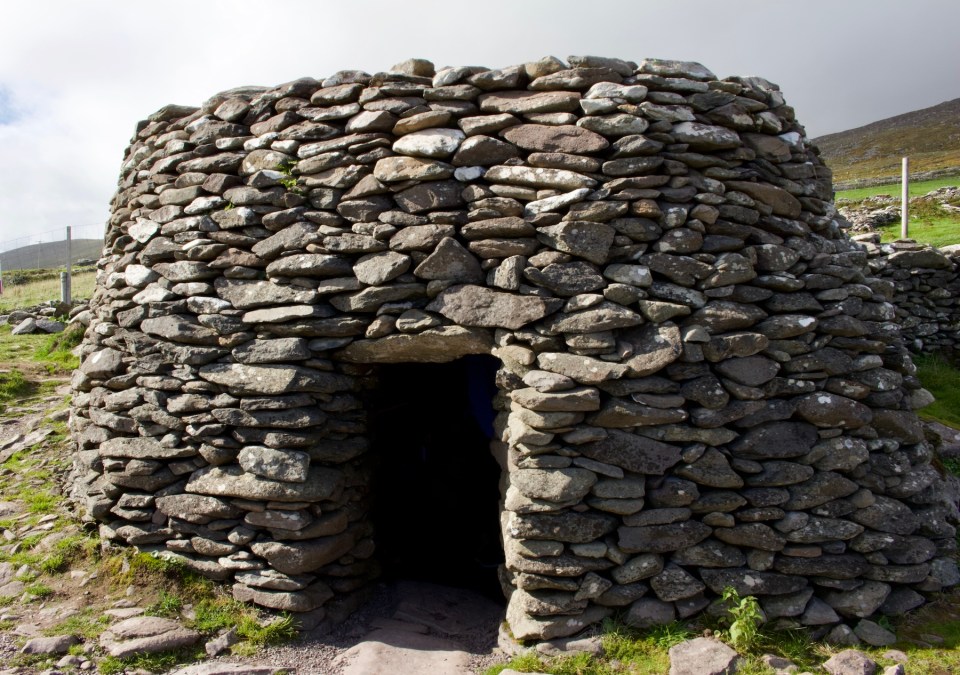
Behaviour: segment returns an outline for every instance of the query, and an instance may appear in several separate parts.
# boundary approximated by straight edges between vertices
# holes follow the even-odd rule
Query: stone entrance
[[[636,627],[697,615],[728,587],[758,597],[767,618],[816,630],[878,614],[901,614],[960,579],[955,561],[957,512],[913,409],[926,400],[895,322],[893,283],[873,277],[866,251],[847,237],[832,201],[830,176],[778,88],[762,78],[718,78],[700,64],[650,59],[642,63],[588,56],[544,60],[507,69],[435,68],[417,59],[375,76],[355,71],[217,94],[200,107],[167,106],[140,124],[124,159],[73,396],[71,427],[77,446],[73,494],[106,540],[134,545],[231,584],[236,598],[322,617],[330,602],[347,601],[378,578],[377,543],[398,567],[425,568],[424,559],[405,562],[410,522],[440,522],[427,558],[473,557],[472,541],[454,542],[459,508],[438,504],[443,493],[479,490],[499,501],[502,573],[511,630],[520,640],[567,636],[618,611]],[[479,407],[445,410],[435,438],[393,431],[409,422],[407,392],[454,371],[476,355],[496,359],[493,440],[501,469],[467,483],[442,448],[462,440],[459,427],[487,419]],[[451,364],[452,371],[405,370],[410,363]]]
[[[503,601],[497,570],[504,561],[499,529],[500,467],[493,455],[495,376],[497,364],[494,358],[473,356],[443,364],[403,364],[379,366],[376,371],[377,387],[367,399],[370,419],[371,460],[374,464],[371,484],[374,537],[384,578],[409,579],[473,589]]]

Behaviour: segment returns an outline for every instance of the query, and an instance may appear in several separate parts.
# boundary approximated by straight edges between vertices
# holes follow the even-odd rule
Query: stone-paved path
[[[241,663],[250,668],[264,667],[283,668],[297,675],[397,675],[428,673],[432,675],[471,675],[507,658],[495,650],[499,625],[503,618],[503,606],[471,591],[422,582],[402,581],[379,586],[371,600],[330,633],[307,635],[290,644],[269,648],[253,657],[242,659],[227,656],[210,663],[223,667],[228,663]]]
[[[402,582],[396,587],[399,601],[392,619],[374,621],[376,628],[359,643],[340,656],[344,675],[385,675],[403,672],[412,673],[430,673],[436,675],[468,675],[473,672],[471,656],[464,641],[474,642],[478,633],[495,633],[502,610],[493,602],[468,591],[415,582]]]

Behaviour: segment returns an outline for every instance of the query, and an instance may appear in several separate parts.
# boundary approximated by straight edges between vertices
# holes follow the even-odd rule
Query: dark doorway
[[[386,579],[412,579],[471,589],[503,602],[496,569],[504,560],[499,533],[499,487],[500,467],[491,454],[490,443],[493,433],[496,359],[486,356],[474,356],[443,364],[406,364],[386,365],[379,367],[379,385],[369,405],[371,439],[377,464],[373,484],[373,517],[378,556]]]

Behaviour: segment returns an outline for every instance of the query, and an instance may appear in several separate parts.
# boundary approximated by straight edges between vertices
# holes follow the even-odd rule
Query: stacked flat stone
[[[376,384],[377,363],[448,361],[471,353],[499,358],[496,453],[503,467],[502,528],[509,624],[518,639],[570,635],[618,610],[639,627],[703,612],[726,586],[758,597],[769,620],[814,627],[907,610],[960,579],[954,562],[956,506],[947,497],[912,406],[926,400],[895,325],[889,283],[867,275],[868,254],[843,234],[832,202],[831,179],[777,87],[761,78],[718,78],[697,63],[570,56],[501,69],[443,68],[415,59],[376,75],[344,70],[324,80],[302,79],[271,89],[237,89],[214,96],[199,109],[169,105],[140,124],[124,159],[73,400],[72,430],[78,445],[73,492],[107,540],[157,550],[210,577],[232,581],[236,597],[279,609],[316,610],[369,584],[377,573],[364,397]]]
[[[903,339],[910,350],[916,352],[956,351],[960,346],[960,246],[950,246],[940,249],[908,240],[879,245],[879,234],[856,236],[865,246],[870,258],[869,264],[872,274],[889,283],[887,294],[896,310],[896,317]]]

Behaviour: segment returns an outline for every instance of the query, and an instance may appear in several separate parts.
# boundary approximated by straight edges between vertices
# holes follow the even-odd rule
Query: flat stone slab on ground
[[[134,617],[115,624],[102,634],[100,640],[101,645],[112,657],[123,658],[139,653],[154,653],[191,645],[200,640],[200,634],[195,631],[187,629],[176,621],[157,617]]]
[[[470,656],[459,643],[435,636],[419,634],[405,630],[379,629],[367,635],[362,642],[343,653],[338,660],[338,664],[343,664],[342,675],[395,675],[399,673],[428,673],[432,675],[472,675]]]
[[[279,672],[291,672],[291,669],[279,667],[268,667],[250,666],[242,664],[214,663],[203,663],[189,666],[172,672],[170,675],[273,675]]]
[[[502,617],[503,608],[479,594],[466,590],[420,582],[398,582],[397,589],[399,600],[393,619],[423,625],[439,633],[454,636],[462,636],[471,634],[478,630],[490,630],[498,624]]]
[[[714,639],[701,637],[686,641],[669,649],[670,663],[670,675],[732,675],[736,670],[736,663],[739,658],[738,653],[725,644]]]

